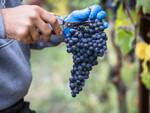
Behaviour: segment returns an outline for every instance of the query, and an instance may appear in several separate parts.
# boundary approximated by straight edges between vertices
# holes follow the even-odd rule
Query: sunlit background
[[[32,84],[26,99],[31,102],[31,108],[37,111],[37,113],[118,113],[117,96],[116,88],[114,86],[109,80],[109,70],[110,66],[114,65],[118,59],[117,60],[111,43],[108,39],[108,50],[106,56],[99,60],[99,65],[94,67],[90,75],[90,77],[86,82],[84,89],[76,98],[72,98],[70,92],[68,85],[68,80],[70,75],[70,71],[72,67],[72,61],[71,54],[66,53],[66,48],[64,43],[56,47],[46,48],[42,50],[32,50],[31,65],[32,66],[33,78]],[[131,64],[127,62],[123,62],[123,67],[121,71],[123,80],[127,86],[127,101],[128,113],[137,113],[137,99],[136,101],[137,93],[136,91],[137,87],[137,83],[133,81],[135,81],[137,73],[137,66],[135,62],[135,64]],[[64,17],[68,15],[72,10],[85,8],[93,4],[98,3],[99,0],[46,0],[42,6],[46,9],[59,15]],[[106,30],[108,37],[109,38],[111,26]]]

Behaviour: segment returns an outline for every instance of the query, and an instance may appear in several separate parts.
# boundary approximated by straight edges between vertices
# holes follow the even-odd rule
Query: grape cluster
[[[94,21],[88,20],[91,22],[87,25],[80,25],[69,30],[69,32],[66,37],[65,40],[65,41],[67,45],[67,52],[73,54],[73,68],[71,71],[71,76],[69,79],[69,84],[71,91],[72,97],[76,97],[76,96],[82,89],[85,84],[85,80],[89,78],[89,74],[92,69],[93,66],[98,64],[97,58],[100,57],[102,57],[107,49],[106,40],[107,42],[107,37],[104,31],[104,24],[102,21],[96,20],[92,20]]]

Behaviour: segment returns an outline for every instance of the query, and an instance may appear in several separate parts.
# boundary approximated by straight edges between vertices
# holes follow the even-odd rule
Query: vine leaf
[[[150,0],[137,0],[137,2],[136,6],[138,10],[142,7],[143,11],[145,14],[148,13],[150,14]]]
[[[122,53],[125,55],[130,52],[130,51],[132,48],[133,36],[132,32],[122,29],[120,29],[116,31],[116,39],[115,40],[117,44],[120,48]]]
[[[147,46],[147,44],[143,42],[140,42],[136,44],[136,55],[139,59],[144,60],[145,58],[145,50]]]
[[[115,26],[116,34],[115,40],[116,44],[120,47],[120,49],[124,56],[125,55],[127,54],[131,51],[132,47],[132,43],[134,38],[133,37],[133,29],[132,24],[130,20],[127,16],[125,12],[123,10],[122,6],[120,6],[117,12],[117,18],[115,22]]]
[[[143,72],[141,73],[142,81],[147,88],[150,89],[150,72],[148,71],[148,67],[147,62],[150,61],[150,45],[147,44],[143,42],[139,42],[138,44],[137,42],[136,49],[136,55],[139,59],[143,60],[142,67],[143,68]]]
[[[148,71],[147,60],[144,60],[143,65],[142,63],[143,71],[141,75],[142,77],[142,81],[147,88],[150,89],[150,73]]]
[[[150,45],[147,44],[143,42],[140,42],[136,44],[136,49],[135,53],[136,51],[136,55],[139,59],[143,60],[147,60],[147,62],[150,58]]]

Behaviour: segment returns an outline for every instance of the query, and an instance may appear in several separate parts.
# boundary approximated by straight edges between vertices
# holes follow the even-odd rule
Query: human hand
[[[2,9],[3,19],[4,17],[4,23],[5,27],[6,35],[8,38],[12,38],[23,42],[27,44],[29,44],[34,43],[34,42],[39,40],[48,41],[52,33],[53,34],[60,35],[61,33],[61,29],[56,18],[53,13],[50,13],[43,9],[38,6],[32,5],[24,5],[13,8],[10,8]],[[48,24],[52,25],[51,26],[51,28],[50,28]]]
[[[83,22],[89,20],[94,20],[96,19],[101,20],[105,18],[106,16],[106,12],[102,10],[100,6],[98,5],[95,5],[91,6],[91,7],[80,10],[73,11],[73,12],[63,20],[66,22]],[[103,23],[104,28],[105,30],[108,26],[108,23],[106,22]],[[69,30],[67,27],[64,31],[65,36],[68,32]]]

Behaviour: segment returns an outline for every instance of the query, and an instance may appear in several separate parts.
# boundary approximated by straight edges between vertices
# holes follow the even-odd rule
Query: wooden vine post
[[[138,105],[138,113],[149,113],[150,111],[150,102],[149,91],[144,85],[141,80],[141,74],[143,70],[142,67],[142,62],[144,61],[140,61],[139,71],[138,82],[139,88],[138,86],[139,91],[139,95],[138,100],[139,100]],[[141,9],[139,13],[140,17],[139,24],[140,30],[139,28],[140,32],[140,35],[143,40],[144,41],[148,44],[150,44],[150,15],[148,14],[143,14],[142,10]],[[150,67],[150,65],[148,64],[146,65]]]

